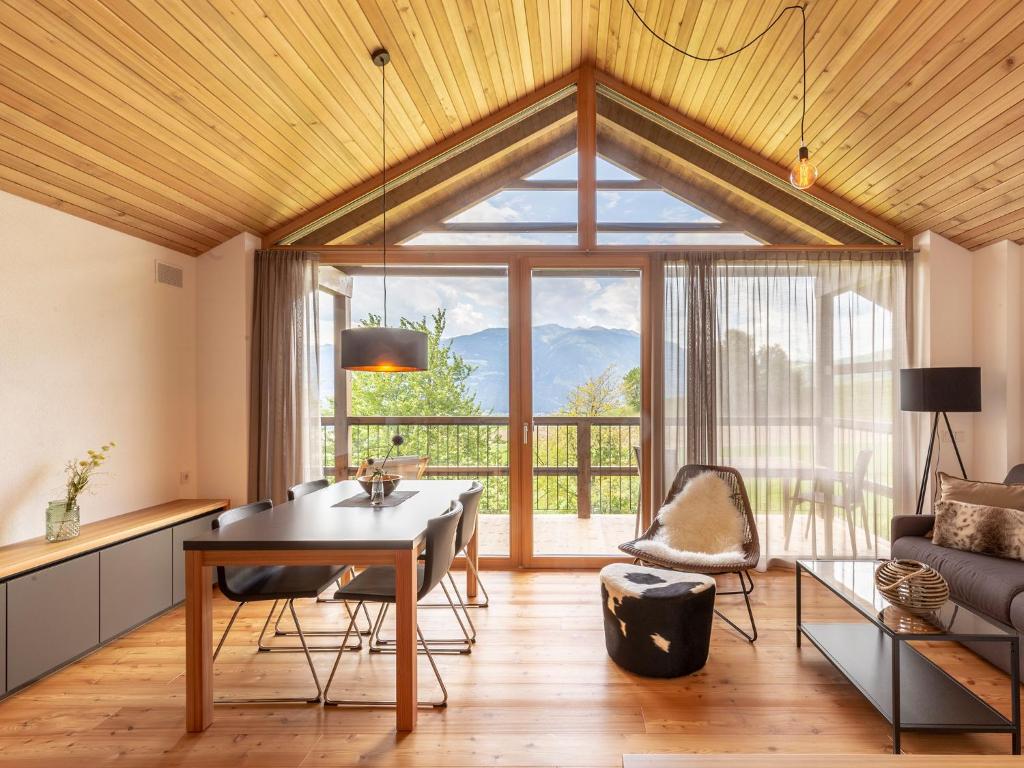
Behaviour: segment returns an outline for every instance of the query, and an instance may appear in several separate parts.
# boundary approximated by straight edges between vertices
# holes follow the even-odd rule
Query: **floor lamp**
[[[922,515],[925,493],[941,414],[951,440],[963,479],[967,479],[965,467],[947,414],[951,412],[981,412],[981,373],[979,367],[937,367],[929,368],[900,369],[901,411],[934,413],[923,473],[917,501],[916,514]]]

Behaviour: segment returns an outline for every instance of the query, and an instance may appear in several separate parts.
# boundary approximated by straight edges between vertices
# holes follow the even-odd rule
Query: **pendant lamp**
[[[387,166],[386,147],[386,112],[384,67],[390,62],[389,53],[384,49],[379,49],[372,54],[373,63],[381,69],[382,81],[382,118],[381,129],[383,180],[382,193],[383,221],[383,313],[381,326],[368,326],[345,329],[341,333],[341,366],[344,370],[385,373],[425,371],[428,366],[427,334],[416,330],[387,327],[387,269],[386,220],[387,206],[386,195],[387,187],[386,170]]]

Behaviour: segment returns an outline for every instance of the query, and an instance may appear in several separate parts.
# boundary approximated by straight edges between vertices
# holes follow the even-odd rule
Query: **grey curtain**
[[[271,498],[276,504],[285,501],[288,486],[323,477],[319,401],[318,256],[304,252],[262,250],[255,253],[251,351],[249,449],[249,500]]]
[[[733,466],[743,474],[758,522],[764,560],[805,556],[870,557],[887,555],[889,518],[905,508],[912,491],[909,420],[898,409],[896,386],[899,368],[907,366],[909,313],[908,270],[911,253],[886,251],[755,252],[709,250],[665,255],[665,478],[668,483],[683,463],[709,463]]]

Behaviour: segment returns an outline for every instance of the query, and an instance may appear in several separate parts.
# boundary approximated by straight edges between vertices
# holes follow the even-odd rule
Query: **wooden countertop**
[[[6,579],[160,529],[201,516],[210,512],[227,507],[230,502],[225,499],[180,499],[83,525],[79,537],[61,542],[47,542],[44,536],[0,547],[0,580]]]

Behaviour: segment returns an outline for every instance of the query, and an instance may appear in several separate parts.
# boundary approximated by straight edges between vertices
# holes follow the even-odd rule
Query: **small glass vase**
[[[77,503],[69,506],[66,500],[49,502],[46,512],[46,539],[50,542],[57,542],[71,539],[77,537],[80,532],[80,511]]]
[[[380,475],[375,475],[373,478],[371,488],[371,496],[370,500],[372,505],[378,506],[383,504],[385,494],[384,493],[383,477]]]

